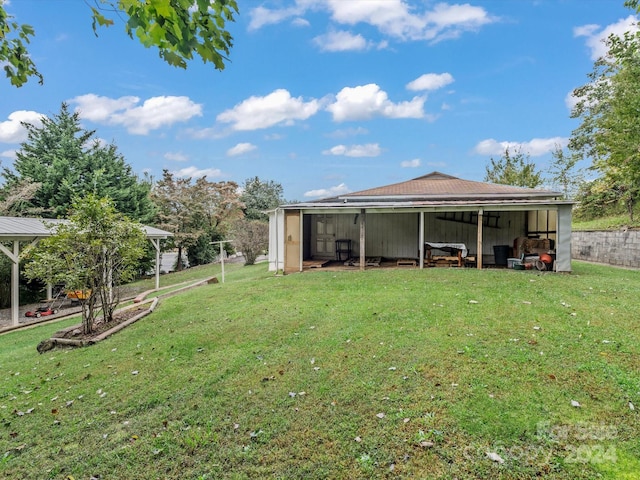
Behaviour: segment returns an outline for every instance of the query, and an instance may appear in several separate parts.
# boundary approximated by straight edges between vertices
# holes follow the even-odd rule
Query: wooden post
[[[360,214],[360,270],[363,271],[365,270],[366,257],[365,250],[365,230],[366,232],[365,223],[365,209],[361,209]]]
[[[481,208],[478,212],[477,240],[477,256],[476,254],[477,269],[482,269],[482,260],[483,238],[483,211]]]

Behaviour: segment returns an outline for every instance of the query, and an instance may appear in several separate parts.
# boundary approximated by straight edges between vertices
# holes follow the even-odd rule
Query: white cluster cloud
[[[434,43],[445,39],[458,38],[463,32],[476,31],[483,26],[496,22],[497,18],[490,15],[484,8],[468,4],[457,4],[437,3],[431,8],[420,12],[403,0],[378,0],[356,1],[332,0],[296,0],[292,6],[270,9],[263,6],[257,7],[250,11],[250,30],[255,30],[267,25],[275,24],[294,18],[298,20],[309,10],[323,10],[329,13],[332,20],[337,24],[353,26],[360,24],[370,25],[386,36],[402,41],[418,41],[425,40]],[[357,50],[362,45],[355,45]]]
[[[394,103],[389,100],[387,93],[376,84],[369,84],[355,87],[345,87],[337,94],[335,102],[329,105],[326,109],[333,114],[333,120],[339,122],[357,120],[367,120],[375,117],[398,118],[421,118],[425,117],[424,106],[425,98],[418,96],[409,101]]]
[[[437,74],[433,73],[426,73],[406,85],[406,89],[413,91],[430,91],[439,89],[454,82],[454,79],[452,75],[448,73]]]
[[[190,166],[179,170],[171,172],[177,177],[180,178],[190,178],[195,179],[205,177],[210,180],[215,178],[219,178],[223,176],[222,170],[212,168],[204,169],[200,169],[194,166]]]
[[[21,143],[27,139],[27,129],[21,124],[24,122],[39,127],[42,125],[42,119],[43,115],[34,111],[19,110],[11,113],[8,117],[8,121],[0,122],[0,142],[5,143]]]
[[[575,37],[586,37],[586,43],[591,52],[591,59],[595,60],[606,55],[608,51],[605,41],[611,34],[619,37],[623,36],[626,31],[633,32],[638,31],[638,20],[635,16],[631,15],[626,18],[620,20],[603,28],[598,25],[592,24],[576,27],[573,32]]]
[[[187,155],[181,152],[167,152],[164,154],[164,158],[171,161],[180,162],[184,162],[188,160],[189,158]]]
[[[263,97],[253,96],[236,105],[233,109],[226,110],[216,117],[219,122],[232,124],[232,129],[240,131],[253,130],[267,128],[278,124],[291,125],[298,120],[305,120],[316,114],[320,107],[320,102],[315,99],[306,102],[300,97],[294,99],[286,89],[279,89]]]
[[[417,168],[421,166],[421,160],[418,158],[410,160],[404,161],[401,162],[401,167],[404,168]]]
[[[317,36],[313,40],[314,44],[322,51],[328,52],[359,51],[368,50],[373,48],[380,49],[385,49],[388,45],[387,41],[374,42],[366,39],[360,34],[354,34],[350,32],[342,30],[332,30],[325,34]]]
[[[481,155],[502,155],[507,148],[512,153],[519,151],[534,157],[543,155],[552,152],[558,147],[565,147],[568,143],[567,137],[553,137],[551,138],[535,138],[526,142],[521,142],[505,141],[499,142],[494,139],[487,139],[480,142],[474,147],[474,152]]]
[[[318,198],[331,197],[345,194],[350,192],[350,189],[343,183],[326,189],[319,189],[308,191],[304,193],[304,197]]]
[[[13,160],[16,159],[16,150],[6,150],[0,152],[0,158],[5,158]]]
[[[328,150],[321,152],[325,155],[343,156],[352,157],[375,157],[381,155],[381,149],[378,143],[373,144],[355,145],[348,146],[344,145],[337,145]]]
[[[87,94],[73,98],[69,102],[77,105],[76,109],[79,113],[80,117],[97,123],[124,126],[130,134],[147,135],[150,131],[165,127],[171,126],[176,123],[186,121],[194,117],[202,115],[202,106],[195,103],[185,96],[162,96],[149,98],[140,105],[140,98],[132,96],[127,96],[114,99],[93,94]]]
[[[238,156],[252,151],[257,149],[257,146],[250,143],[239,143],[231,148],[227,150],[227,156]]]

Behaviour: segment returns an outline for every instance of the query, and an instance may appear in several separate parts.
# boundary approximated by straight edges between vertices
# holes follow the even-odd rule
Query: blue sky
[[[505,147],[520,148],[543,170],[548,167],[555,144],[564,146],[578,121],[570,119],[571,90],[585,83],[596,58],[603,53],[602,37],[628,29],[636,19],[620,0],[502,0],[461,3],[390,0],[315,0],[239,1],[241,10],[235,23],[227,25],[235,40],[227,68],[222,73],[196,59],[184,71],[162,62],[157,53],[128,38],[121,23],[93,34],[88,3],[81,0],[5,0],[5,8],[18,22],[31,24],[37,31],[29,50],[45,80],[43,87],[33,80],[17,89],[0,80],[0,160],[8,167],[26,134],[19,121],[37,122],[40,117],[57,113],[63,101],[80,112],[84,128],[95,129],[98,138],[115,143],[135,172],[159,177],[165,167],[177,175],[242,182],[253,176],[282,183],[285,199],[304,201],[412,179],[435,170],[467,179],[481,181],[490,158],[499,158]]]

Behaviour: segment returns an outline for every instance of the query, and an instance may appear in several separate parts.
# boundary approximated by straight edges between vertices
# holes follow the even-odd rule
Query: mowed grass
[[[369,270],[363,273],[318,271],[280,277],[268,273],[265,264],[228,270],[225,284],[207,285],[164,300],[153,314],[103,342],[89,348],[36,353],[35,345],[63,325],[59,323],[0,336],[0,418],[0,476],[6,478],[144,479],[285,478],[375,478],[636,479],[640,471],[640,385],[639,272],[575,262],[573,275],[498,270],[444,269]]]

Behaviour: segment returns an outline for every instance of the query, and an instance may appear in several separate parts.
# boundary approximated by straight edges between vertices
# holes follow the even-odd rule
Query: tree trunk
[[[180,245],[178,248],[178,257],[176,263],[175,270],[177,271],[181,271],[183,270],[182,253],[182,248]]]

